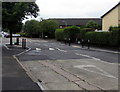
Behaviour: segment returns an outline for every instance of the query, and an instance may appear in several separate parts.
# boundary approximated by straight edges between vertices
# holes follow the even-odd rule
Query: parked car
[[[4,34],[4,37],[9,38],[10,36],[10,34]]]
[[[21,37],[21,35],[19,34],[12,34],[12,37]]]

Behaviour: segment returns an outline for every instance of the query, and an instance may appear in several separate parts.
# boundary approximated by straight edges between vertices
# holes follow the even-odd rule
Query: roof
[[[118,6],[120,5],[120,2],[111,9],[102,16],[100,17],[103,18],[105,16],[113,10]]]
[[[66,25],[64,24],[71,25],[75,25],[78,26],[76,25],[80,26],[85,25],[90,21],[94,21],[100,25],[102,24],[102,19],[100,18],[51,18],[48,20],[56,20],[59,24],[60,25]]]

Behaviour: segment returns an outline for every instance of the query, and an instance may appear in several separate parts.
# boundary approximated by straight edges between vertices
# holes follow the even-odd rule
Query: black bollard
[[[88,49],[90,49],[90,41],[89,39],[87,43],[88,45]]]
[[[70,39],[69,37],[69,41],[67,42],[69,42],[69,46],[70,46],[70,42],[71,44]]]
[[[25,49],[26,49],[26,39],[22,39],[22,48]]]
[[[16,40],[16,45],[19,45],[19,37],[17,37]]]
[[[64,39],[65,42],[65,46],[67,43],[67,39],[65,37],[65,41]]]
[[[83,49],[84,47],[84,40],[82,38],[81,43]]]

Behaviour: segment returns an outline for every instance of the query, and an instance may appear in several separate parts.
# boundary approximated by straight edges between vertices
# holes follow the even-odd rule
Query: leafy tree
[[[54,34],[55,32],[55,31],[58,27],[58,23],[56,21],[52,20],[42,20],[44,21],[40,22],[41,30],[42,34],[42,38],[43,37],[46,35],[51,38],[52,38],[56,35]]]
[[[22,20],[23,20],[28,17],[25,16],[29,15],[27,16],[32,16],[37,17],[38,15],[38,13],[37,13],[39,10],[38,6],[33,2],[3,2],[2,5],[2,21],[3,29],[8,29],[10,32],[10,45],[12,45],[12,34],[13,32],[17,32],[21,30],[22,26]]]
[[[76,35],[80,32],[80,28],[76,26],[69,26],[71,27],[67,27],[64,29],[65,35],[67,39],[70,38],[72,40],[70,41],[75,41],[76,39]]]
[[[99,25],[94,21],[89,21],[86,25],[87,28],[92,28],[90,29],[94,31],[96,29],[100,29],[100,25]]]
[[[29,36],[33,37],[34,36],[38,37],[40,33],[40,26],[39,21],[35,20],[29,20],[31,21],[26,21],[24,27],[23,28],[24,32],[28,34]]]

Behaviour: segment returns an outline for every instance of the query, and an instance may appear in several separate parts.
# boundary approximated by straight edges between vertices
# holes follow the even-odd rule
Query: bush
[[[120,24],[117,28],[117,26],[113,27],[111,26],[109,29],[109,31],[113,31],[111,32],[116,31],[120,31]]]
[[[77,38],[78,40],[85,39],[86,30],[85,30],[82,28],[80,28],[80,30],[78,34],[77,33]]]
[[[69,37],[73,43],[76,39],[77,34],[80,32],[80,28],[76,26],[69,26],[71,27],[67,27],[64,29],[65,35],[65,36],[68,40]]]
[[[92,44],[99,45],[107,45],[109,42],[109,33],[107,32],[87,32],[86,35],[86,39],[89,39]]]
[[[55,38],[59,41],[63,41],[65,36],[64,33],[64,29],[56,29],[55,34]]]
[[[120,31],[112,31],[110,34],[109,41],[109,45],[112,46],[120,46],[119,42],[120,44]]]
[[[91,43],[92,44],[102,46],[117,46],[118,47],[119,46],[119,42],[120,38],[119,36],[120,32],[119,34],[116,30],[116,32],[87,32],[85,35],[85,39],[89,39]]]
[[[23,32],[19,32],[21,33],[17,33],[19,34],[23,37],[28,37],[28,33]]]

